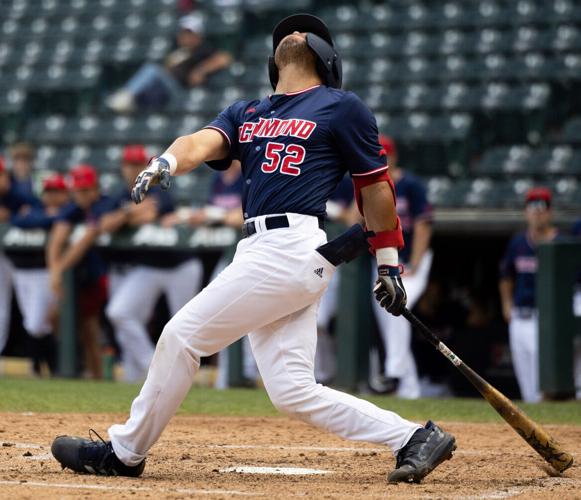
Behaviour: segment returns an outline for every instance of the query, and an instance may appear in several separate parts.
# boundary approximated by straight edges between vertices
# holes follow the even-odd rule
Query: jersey
[[[395,184],[397,202],[396,205],[397,213],[400,218],[405,246],[399,253],[400,259],[403,263],[408,263],[411,256],[414,228],[414,224],[419,220],[431,220],[432,216],[432,208],[428,201],[426,189],[420,179],[409,173],[405,172]]]
[[[538,267],[538,261],[536,253],[536,246],[530,240],[525,232],[517,234],[513,237],[501,262],[500,269],[500,278],[509,278],[514,281],[513,302],[514,306],[519,307],[530,307],[532,308],[536,306],[535,295],[535,287],[536,275]]]
[[[581,237],[581,219],[574,224],[572,230],[572,234],[575,236]]]
[[[378,133],[375,119],[369,110],[354,93],[319,85],[297,92],[273,95],[260,100],[238,101],[223,111],[208,127],[220,131],[230,144],[230,155],[227,159],[208,163],[212,168],[226,169],[233,158],[241,160],[244,185],[242,201],[244,218],[288,212],[314,216],[324,216],[326,202],[346,172],[353,176],[364,176],[387,169],[386,158],[378,142]]]
[[[15,184],[11,184],[10,188],[4,195],[0,195],[0,206],[7,208],[10,211],[11,215],[16,215],[23,207],[40,207],[41,203],[39,199],[31,195],[29,195],[21,191]]]
[[[208,201],[208,205],[219,207],[228,210],[239,208],[242,202],[243,180],[242,175],[239,175],[233,182],[229,183],[225,182],[221,173],[220,172],[216,172],[212,180]]]
[[[109,197],[101,195],[91,206],[88,210],[84,210],[73,201],[70,202],[62,208],[57,218],[57,221],[66,222],[72,225],[87,223],[96,223],[101,216],[109,209],[111,202]],[[105,264],[100,254],[95,247],[89,249],[83,258],[75,268],[75,275],[80,287],[89,287],[95,285],[106,272]]]

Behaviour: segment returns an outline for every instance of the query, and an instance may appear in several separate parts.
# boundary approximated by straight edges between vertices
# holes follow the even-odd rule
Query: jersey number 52
[[[290,144],[286,145],[282,143],[272,142],[268,142],[266,146],[265,155],[266,161],[262,163],[261,168],[264,173],[274,173],[280,166],[280,173],[288,175],[297,176],[301,174],[301,170],[298,166],[304,161],[306,152],[305,148],[296,144]]]

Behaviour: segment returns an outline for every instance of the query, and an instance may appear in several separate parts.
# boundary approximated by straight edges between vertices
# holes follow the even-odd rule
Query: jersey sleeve
[[[378,131],[376,121],[372,113],[354,93],[347,92],[337,104],[331,120],[331,124],[335,145],[342,159],[344,165],[352,176],[363,176],[380,172],[387,169],[387,159],[378,141]]]
[[[56,218],[56,222],[65,222],[73,225],[82,222],[82,213],[80,209],[72,201],[61,209]]]
[[[230,165],[233,159],[237,159],[239,146],[238,137],[238,128],[240,120],[239,118],[243,101],[239,101],[224,110],[209,124],[204,128],[218,131],[227,141],[229,145],[229,153],[227,157],[220,160],[208,161],[206,165],[215,170],[226,170]]]
[[[516,274],[515,262],[516,254],[516,249],[518,236],[515,236],[510,242],[507,248],[506,252],[500,262],[499,275],[500,278],[513,278]]]

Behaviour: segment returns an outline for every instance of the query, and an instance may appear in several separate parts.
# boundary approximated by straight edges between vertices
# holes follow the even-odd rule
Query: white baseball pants
[[[538,325],[538,311],[535,310],[530,317],[525,318],[519,317],[516,309],[513,309],[509,326],[509,341],[513,366],[521,394],[522,400],[526,402],[537,402],[541,400],[542,396],[540,389],[539,374],[539,353],[538,346],[539,342]]]
[[[113,425],[108,430],[115,454],[127,465],[138,464],[157,440],[187,394],[200,364],[200,357],[211,355],[248,333],[257,363],[267,391],[274,405],[279,409],[345,438],[387,444],[394,452],[400,449],[420,426],[367,402],[315,383],[313,372],[316,338],[316,319],[317,303],[334,272],[334,267],[314,249],[326,241],[326,234],[319,228],[317,218],[288,213],[290,228],[265,230],[263,217],[256,217],[257,233],[239,242],[233,262],[212,282],[178,312],[166,325],[157,345],[147,378],[138,397],[134,400],[128,421],[122,425]]]
[[[14,286],[16,298],[23,318],[23,325],[28,334],[33,337],[38,338],[45,336],[52,333],[53,327],[49,320],[50,307],[54,306],[57,300],[51,290],[48,270],[44,268],[38,269],[21,269],[15,268],[13,274]]]
[[[0,252],[0,355],[7,344],[9,334],[11,301],[12,293],[12,266],[10,262],[4,254]]]
[[[147,332],[146,327],[156,303],[161,294],[165,294],[171,314],[175,314],[200,289],[203,270],[203,266],[199,259],[190,259],[173,268],[156,268],[145,266],[136,266],[124,271],[112,271],[109,277],[110,299],[106,309],[106,314],[114,327],[116,338],[121,348],[121,355],[124,372],[124,381],[135,382],[143,380],[154,353],[154,346]]]
[[[411,348],[411,339],[412,331],[411,324],[402,316],[393,316],[385,311],[376,300],[372,300],[377,322],[386,350],[385,370],[386,376],[400,379],[397,391],[397,397],[408,399],[416,399],[420,397],[420,387],[415,360]],[[418,267],[413,275],[407,277],[404,271],[402,279],[407,295],[407,308],[412,309],[422,295],[426,287],[433,258],[433,253],[429,249],[422,258]],[[377,272],[374,264],[372,272],[372,286],[375,285]]]
[[[317,343],[315,359],[315,376],[317,381],[327,381],[331,380],[335,377],[337,369],[337,358],[335,346],[335,339],[329,334],[329,326],[332,319],[336,313],[338,300],[340,280],[340,271],[337,271],[333,276],[326,290],[320,299],[317,317]]]

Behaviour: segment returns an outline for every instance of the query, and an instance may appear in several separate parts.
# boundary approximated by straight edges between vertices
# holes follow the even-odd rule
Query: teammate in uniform
[[[552,222],[551,193],[547,188],[538,187],[530,189],[526,195],[525,210],[527,229],[513,237],[501,262],[499,288],[501,297],[503,316],[509,324],[509,337],[512,360],[522,399],[527,402],[537,402],[541,400],[541,394],[539,382],[538,320],[535,296],[535,283],[538,264],[536,248],[539,243],[555,240],[558,233]]]
[[[429,247],[432,231],[431,226],[432,212],[424,185],[417,177],[399,167],[396,143],[390,138],[381,134],[379,141],[387,155],[390,168],[390,175],[395,185],[397,204],[397,213],[401,222],[405,246],[399,254],[399,259],[405,270],[402,278],[407,294],[407,304],[410,309],[416,304],[426,288],[432,261],[432,253]],[[388,389],[395,392],[399,398],[416,399],[420,397],[420,386],[415,362],[411,347],[411,324],[401,316],[386,315],[378,303],[374,302],[375,314],[386,351],[386,356],[384,368]]]
[[[52,293],[49,283],[49,273],[46,265],[44,251],[32,252],[6,251],[7,255],[11,261],[13,266],[14,285],[16,298],[23,317],[23,326],[29,336],[34,371],[38,376],[42,372],[41,365],[44,360],[47,364],[51,374],[55,375],[57,371],[57,355],[56,342],[54,334],[56,323],[54,315],[56,303],[56,296]],[[69,200],[69,194],[64,177],[59,174],[53,174],[43,179],[42,192],[42,205],[12,216],[9,222],[14,226],[26,229],[42,229],[49,230],[57,219],[61,209]]]
[[[136,202],[142,201],[153,182],[168,187],[170,175],[184,174],[207,161],[217,169],[229,166],[233,157],[240,159],[245,182],[243,205],[245,238],[239,242],[233,262],[169,321],[160,338],[145,383],[132,406],[129,421],[109,428],[110,442],[60,436],[52,444],[52,453],[63,466],[77,471],[97,474],[139,476],[145,468],[145,457],[189,391],[202,356],[210,356],[247,333],[267,392],[276,408],[343,437],[387,445],[398,455],[396,469],[388,476],[390,481],[419,481],[452,453],[456,440],[430,421],[423,428],[371,403],[315,383],[313,372],[316,341],[317,304],[336,268],[317,249],[327,241],[321,222],[325,212],[325,203],[347,170],[355,182],[356,198],[365,215],[368,228],[376,234],[368,239],[377,256],[379,278],[374,293],[389,312],[400,314],[405,304],[405,293],[399,275],[397,248],[404,245],[395,209],[393,190],[384,155],[380,155],[377,127],[373,116],[354,93],[341,91],[341,66],[326,24],[314,16],[299,14],[284,19],[273,29],[273,57],[268,65],[275,94],[260,100],[238,101],[221,113],[208,127],[191,135],[180,137],[138,177],[132,195]]]
[[[161,294],[165,294],[171,314],[175,314],[199,289],[203,270],[200,261],[187,254],[163,250],[157,251],[134,249],[107,251],[106,255],[109,265],[109,285],[110,299],[106,309],[106,314],[114,327],[116,338],[120,346],[125,381],[132,382],[143,380],[154,353],[154,346],[148,334],[146,327],[155,305]],[[113,233],[127,227],[137,227],[156,222],[160,217],[173,211],[174,207],[170,194],[155,187],[141,205],[132,204],[130,191],[139,172],[148,165],[148,157],[144,147],[138,144],[126,146],[123,151],[121,170],[127,185],[112,200],[110,211],[102,216],[99,225],[100,232]]]
[[[4,158],[0,156],[0,223],[8,223],[12,216],[20,214],[23,210],[27,210],[39,203],[37,199],[19,189],[11,173],[7,170]],[[9,329],[10,313],[12,293],[13,270],[10,262],[0,249],[0,354],[3,350],[9,337]]]
[[[82,342],[85,368],[92,378],[102,378],[100,334],[100,313],[107,296],[105,266],[98,252],[93,246],[99,234],[98,222],[102,214],[106,211],[110,201],[106,196],[100,194],[97,172],[92,166],[83,164],[72,168],[69,174],[72,199],[61,211],[51,230],[47,247],[47,264],[49,268],[51,288],[58,298],[62,297],[63,289],[63,272],[74,267],[75,278],[78,294],[79,312],[78,316],[80,337]],[[84,233],[77,238],[73,231],[78,224],[84,224]]]

